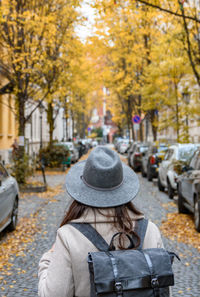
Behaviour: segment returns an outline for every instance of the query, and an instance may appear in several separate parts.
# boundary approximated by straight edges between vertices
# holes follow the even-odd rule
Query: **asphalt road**
[[[20,204],[20,218],[27,217],[34,213],[37,213],[37,223],[41,230],[33,236],[33,241],[27,245],[25,252],[25,256],[16,255],[12,255],[9,262],[13,264],[9,271],[10,275],[5,274],[6,269],[0,272],[0,296],[13,297],[21,297],[26,296],[33,297],[37,297],[37,269],[39,260],[44,252],[48,250],[52,245],[55,239],[57,229],[61,221],[67,206],[71,201],[64,191],[50,200],[47,198],[41,198],[36,196],[27,196],[21,199]],[[172,290],[174,297],[178,297],[182,296],[187,297],[200,297],[200,255],[198,251],[191,246],[163,237],[164,244],[167,249],[182,255],[181,262],[175,261],[173,267],[175,275],[175,285]],[[156,186],[151,182],[149,182],[138,174],[141,185],[141,189],[134,202],[136,206],[144,212],[146,217],[160,226],[163,219],[165,219],[168,212],[173,212],[173,205],[168,208],[162,206],[171,201],[166,194],[158,191]],[[64,189],[65,174],[55,175],[51,175],[47,176],[47,180],[48,184],[54,187],[60,183]],[[6,241],[6,233],[0,239],[0,244]]]

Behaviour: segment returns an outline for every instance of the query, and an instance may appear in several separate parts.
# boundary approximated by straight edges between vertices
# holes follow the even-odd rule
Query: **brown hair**
[[[132,235],[137,239],[137,243],[135,244],[135,248],[137,248],[140,244],[140,238],[137,233],[133,230],[133,222],[129,214],[128,210],[137,215],[142,215],[142,213],[138,210],[136,208],[130,201],[129,203],[119,206],[113,207],[114,211],[114,214],[105,214],[100,210],[103,210],[103,208],[96,208],[85,205],[74,200],[66,214],[60,226],[61,227],[66,224],[73,220],[80,218],[84,213],[85,211],[91,209],[94,213],[96,219],[96,214],[97,212],[106,217],[113,217],[113,220],[114,218],[113,224],[119,232],[124,232],[128,234]],[[122,233],[119,237],[119,249],[125,249],[124,235]]]

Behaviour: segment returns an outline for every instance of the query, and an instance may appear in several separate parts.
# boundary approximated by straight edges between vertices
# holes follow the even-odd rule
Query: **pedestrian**
[[[69,223],[90,223],[109,244],[113,235],[115,232],[125,232],[135,237],[135,249],[140,245],[140,238],[135,228],[140,220],[144,218],[144,214],[137,209],[132,202],[139,190],[139,181],[137,176],[132,169],[123,163],[115,151],[103,146],[97,146],[90,154],[87,160],[78,163],[71,168],[67,175],[66,182],[66,188],[69,195],[73,200],[58,230],[55,243],[51,249],[42,256],[39,265],[39,284],[38,288],[40,297],[57,297],[90,296],[90,286],[89,273],[87,259],[88,252],[99,250],[82,234]],[[144,239],[142,249],[163,247],[160,231],[153,222],[148,221],[147,229]],[[126,249],[128,243],[126,237],[121,234],[118,240],[118,249]]]
[[[12,149],[12,154],[13,160],[17,158],[17,154],[19,149],[19,145],[17,140],[15,137],[13,144],[11,145]]]
[[[78,144],[79,160],[81,158],[84,153],[84,147],[81,141],[79,141]]]

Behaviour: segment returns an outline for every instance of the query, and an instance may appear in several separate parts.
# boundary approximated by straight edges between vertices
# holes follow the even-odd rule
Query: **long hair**
[[[120,232],[123,232],[129,234],[135,238],[136,240],[135,247],[133,248],[137,248],[140,244],[140,238],[138,234],[133,230],[133,222],[129,214],[128,210],[137,215],[142,215],[142,213],[138,210],[136,208],[130,201],[129,203],[119,206],[113,207],[114,211],[113,214],[106,214],[101,211],[105,208],[96,208],[88,206],[74,200],[64,217],[62,222],[60,226],[61,227],[66,224],[73,220],[79,219],[83,215],[85,211],[91,209],[93,212],[95,216],[95,224],[96,222],[96,213],[99,213],[104,216],[108,218],[113,218],[113,224],[116,229]],[[123,233],[119,237],[119,246],[118,244],[119,249],[126,249],[125,244],[125,238]]]

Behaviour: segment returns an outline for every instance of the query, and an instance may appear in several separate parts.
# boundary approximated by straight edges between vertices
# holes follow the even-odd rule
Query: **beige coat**
[[[90,291],[89,274],[87,260],[88,252],[97,251],[94,245],[83,235],[73,227],[69,225],[66,225],[58,229],[57,235],[54,248],[43,255],[39,264],[39,286],[38,288],[40,297],[86,297],[90,296]],[[86,222],[92,224],[109,244],[113,234],[117,232],[110,223],[113,219],[109,218],[109,219],[102,215],[97,214],[96,219],[96,225],[94,225],[95,219],[92,211],[89,211],[83,218],[73,221],[76,222]],[[156,225],[149,221],[147,228],[147,230],[142,248],[150,248],[163,247],[160,233]],[[131,217],[134,221],[143,217],[143,216],[134,215],[131,213]]]

